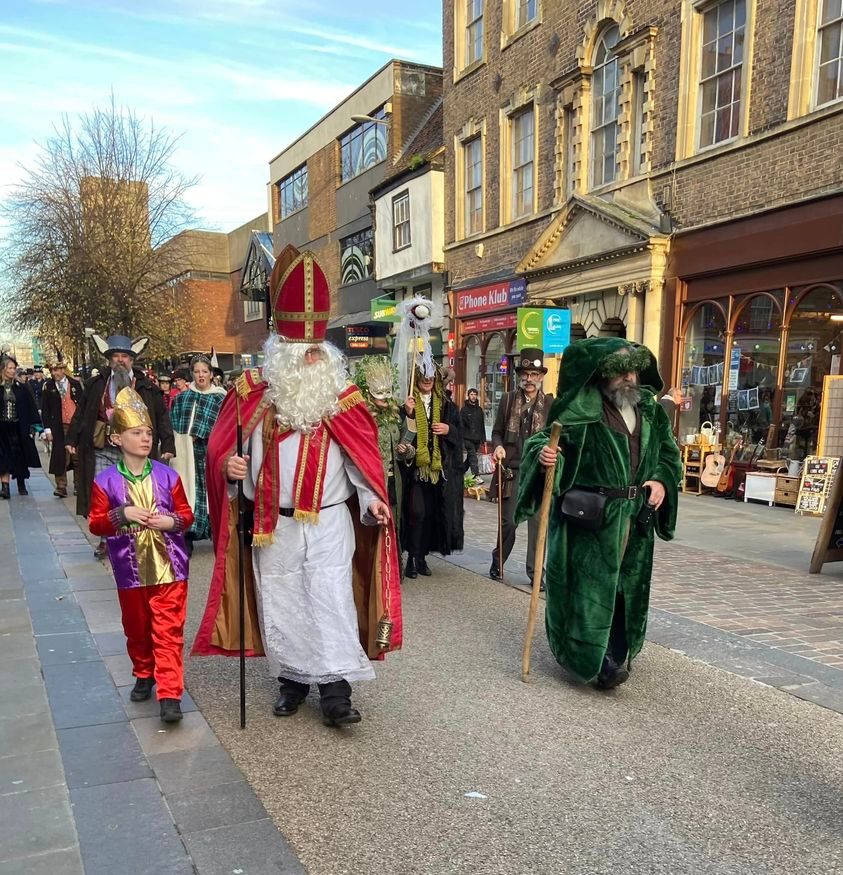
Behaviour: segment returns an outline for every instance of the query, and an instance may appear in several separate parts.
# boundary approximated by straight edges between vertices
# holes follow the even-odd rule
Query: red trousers
[[[179,581],[168,584],[118,590],[128,654],[133,664],[133,675],[138,678],[155,677],[157,698],[181,699],[183,691],[183,652],[186,611],[187,581]]]

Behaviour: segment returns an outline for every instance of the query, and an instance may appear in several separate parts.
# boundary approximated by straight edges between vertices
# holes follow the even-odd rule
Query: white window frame
[[[539,0],[513,0],[514,24],[513,30],[517,31],[531,23],[537,19],[539,14]],[[530,14],[530,8],[532,5],[532,14]]]
[[[817,109],[832,105],[843,100],[843,3],[839,15],[834,19],[826,23],[822,23],[822,14],[825,6],[831,0],[817,0],[816,9],[816,46],[814,55],[813,74],[812,102],[813,108]],[[836,58],[838,70],[837,76],[839,93],[834,97],[821,103],[819,101],[819,93],[822,41],[822,31],[833,27],[838,27],[838,53]]]
[[[515,221],[535,212],[536,196],[536,118],[535,105],[531,104],[520,109],[509,118],[509,175],[510,180],[509,201],[509,221]],[[530,143],[526,152],[519,148],[525,137],[519,138],[518,127],[526,119],[530,119]],[[523,193],[530,190],[529,203],[520,203]],[[524,184],[524,178],[529,174],[529,187]]]
[[[408,189],[394,196],[392,200],[393,244],[393,253],[412,246],[410,202],[410,193]]]
[[[483,232],[485,225],[485,169],[484,142],[482,134],[478,134],[460,145],[462,221],[461,236],[468,237]],[[475,180],[470,178],[469,169],[469,158],[476,148],[479,160],[471,164],[471,169],[479,167],[479,184],[471,185]],[[475,209],[473,202],[475,197],[479,197],[479,211]],[[479,213],[479,221],[477,227],[474,226],[473,217]]]
[[[633,177],[641,174],[643,166],[644,144],[644,124],[645,114],[644,107],[646,99],[646,72],[642,69],[632,71],[632,96],[629,152],[630,156],[630,171],[629,175]]]
[[[459,0],[465,7],[464,44],[463,69],[483,60],[485,55],[485,5],[484,0]],[[473,54],[477,43],[476,35],[472,40],[472,28],[479,28],[479,40],[480,46],[478,55]]]
[[[594,64],[591,80],[591,126],[589,142],[590,149],[589,164],[589,181],[592,189],[618,181],[620,170],[620,115],[621,79],[622,71],[619,58],[614,48],[620,38],[619,26],[614,22],[602,31],[595,43],[594,52],[595,61],[601,44],[606,47],[606,58],[599,64]],[[605,174],[605,138],[607,131],[614,126],[614,168],[610,179]],[[610,68],[614,68],[614,87],[609,93],[605,89],[606,73]],[[614,116],[607,120],[605,110],[606,99],[611,99],[614,106]],[[607,36],[612,30],[616,31],[616,37],[611,46],[606,42]],[[596,171],[598,154],[600,158],[599,175]],[[598,99],[600,102],[601,112],[598,119]],[[597,82],[602,84],[598,95]],[[601,143],[600,149],[597,148],[598,138]]]
[[[244,314],[244,322],[253,322],[264,318],[264,304],[260,301],[255,301],[250,299],[243,302]]]

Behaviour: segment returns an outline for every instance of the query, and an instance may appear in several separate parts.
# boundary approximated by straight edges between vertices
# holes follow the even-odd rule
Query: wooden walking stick
[[[522,681],[527,683],[529,674],[531,650],[542,579],[544,571],[545,547],[550,507],[553,489],[555,469],[556,465],[546,468],[544,486],[539,513],[539,519],[534,558],[534,567],[531,596],[526,634],[522,658]],[[556,422],[552,425],[549,446],[552,451],[557,450],[562,428],[560,423]]]
[[[237,525],[238,541],[238,573],[239,595],[239,646],[240,718],[240,729],[245,728],[246,722],[245,663],[245,512],[245,504],[243,486],[243,480],[237,480],[237,491],[238,519]],[[237,427],[236,436],[236,453],[238,457],[243,458],[243,440],[242,423],[239,397],[235,391],[236,401]]]
[[[503,458],[497,461],[497,466],[498,518],[498,572],[502,583],[504,579],[503,533],[503,517],[502,512],[503,490],[502,484],[503,478]]]

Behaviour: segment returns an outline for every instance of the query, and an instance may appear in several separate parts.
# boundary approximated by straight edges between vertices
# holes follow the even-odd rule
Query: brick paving
[[[683,543],[657,543],[651,599],[651,607],[838,669],[843,669],[843,578],[838,574],[813,575],[778,565],[742,560],[729,555],[688,545],[689,533],[683,532]],[[491,552],[497,533],[496,505],[488,501],[465,500],[465,545]],[[505,570],[511,583],[525,585],[526,525],[518,529],[516,543]],[[784,537],[788,520],[782,518],[773,520],[782,524]],[[757,513],[763,514],[766,509],[757,505]],[[717,504],[717,512],[725,505]]]

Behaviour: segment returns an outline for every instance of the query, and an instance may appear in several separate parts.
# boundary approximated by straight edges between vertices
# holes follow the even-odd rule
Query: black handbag
[[[602,527],[607,496],[598,492],[585,489],[571,488],[560,498],[560,511],[565,520],[571,524],[590,531],[599,531]]]

